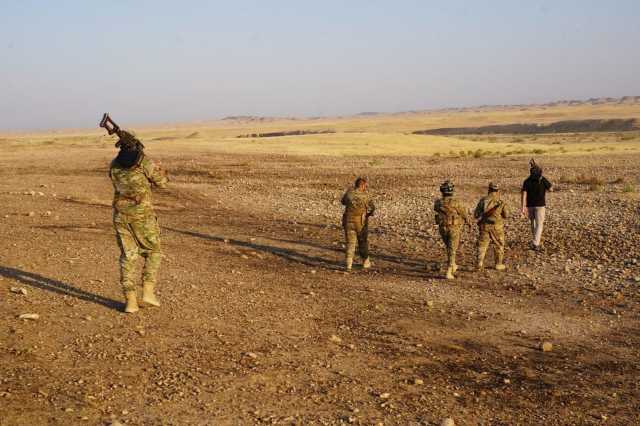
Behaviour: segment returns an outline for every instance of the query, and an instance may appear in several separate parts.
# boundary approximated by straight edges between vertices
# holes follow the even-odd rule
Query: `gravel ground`
[[[149,154],[161,160],[172,176],[172,189],[155,197],[163,230],[164,257],[159,292],[163,307],[125,316],[118,281],[118,254],[111,222],[111,187],[106,175],[112,148],[48,147],[0,152],[0,421],[0,425],[81,424],[179,425],[224,424],[437,424],[451,416],[457,425],[602,424],[628,425],[640,423],[639,353],[640,341],[640,224],[637,192],[624,192],[629,183],[638,186],[638,154],[543,157],[539,159],[557,190],[549,196],[544,253],[528,252],[529,224],[516,213],[520,184],[527,174],[527,157],[449,159],[397,157],[347,158],[252,155],[181,154],[179,147],[157,142]],[[442,279],[444,252],[434,224],[432,206],[441,180],[454,179],[460,198],[472,209],[491,179],[499,182],[514,214],[507,222],[507,272],[473,272],[476,229],[466,229],[460,253],[461,270],[453,283]],[[369,176],[379,213],[372,220],[373,270],[343,273],[340,195],[359,173]],[[566,176],[598,175],[605,183],[595,190]],[[19,319],[22,314],[38,314],[38,319]]]

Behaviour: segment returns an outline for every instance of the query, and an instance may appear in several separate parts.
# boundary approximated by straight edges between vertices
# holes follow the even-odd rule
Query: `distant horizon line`
[[[207,123],[226,121],[251,119],[256,120],[310,120],[351,118],[364,117],[368,116],[372,117],[440,112],[466,112],[479,109],[487,110],[501,108],[545,107],[554,106],[576,106],[588,104],[597,105],[612,103],[640,103],[640,95],[626,95],[618,97],[592,97],[585,99],[563,99],[537,103],[503,104],[486,104],[451,107],[438,107],[412,110],[392,111],[362,111],[357,113],[332,115],[310,116],[306,117],[293,115],[281,116],[242,114],[226,115],[216,118],[170,122],[147,122],[135,124],[127,127],[142,128],[180,126],[195,124],[203,125]],[[0,129],[0,133],[6,134],[46,133],[53,132],[72,132],[92,129],[95,127],[48,127],[44,128],[18,129]],[[96,113],[96,131],[99,118],[105,111]]]

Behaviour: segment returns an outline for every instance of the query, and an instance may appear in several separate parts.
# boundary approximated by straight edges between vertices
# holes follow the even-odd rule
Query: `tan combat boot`
[[[346,271],[349,272],[352,270],[353,261],[353,257],[349,256],[347,256],[346,259]]]
[[[485,254],[487,253],[480,253],[478,254],[477,265],[477,270],[479,271],[483,271],[484,269],[484,262]]]
[[[137,301],[136,291],[127,291],[125,294],[126,302],[125,313],[133,313],[138,312],[139,308]]]
[[[453,274],[453,268],[449,266],[446,272],[446,278],[447,280],[451,280],[455,279],[454,275]]]
[[[142,301],[146,304],[157,307],[160,307],[160,303],[157,298],[154,292],[155,285],[147,283],[143,285],[142,297]]]
[[[504,271],[506,268],[506,266],[504,265],[502,256],[498,255],[496,255],[495,269],[498,271]]]
[[[370,260],[368,257],[364,260],[363,264],[363,268],[365,269],[367,269],[371,268],[372,265]]]

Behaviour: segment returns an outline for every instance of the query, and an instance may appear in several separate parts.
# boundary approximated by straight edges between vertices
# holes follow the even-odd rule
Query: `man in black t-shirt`
[[[552,191],[552,185],[546,178],[542,176],[542,170],[532,159],[530,162],[530,175],[523,183],[521,195],[522,204],[521,202],[522,214],[528,216],[531,222],[532,240],[532,249],[537,250],[541,249],[542,234],[546,211],[546,191]]]

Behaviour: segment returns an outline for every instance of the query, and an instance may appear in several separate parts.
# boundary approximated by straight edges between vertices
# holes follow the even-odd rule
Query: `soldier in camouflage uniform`
[[[454,191],[454,186],[452,182],[446,181],[440,187],[442,198],[436,200],[434,204],[435,218],[442,239],[446,247],[447,257],[447,265],[446,278],[450,280],[455,278],[454,275],[458,268],[456,261],[456,252],[459,246],[461,231],[464,224],[469,222],[469,218],[467,212],[461,202],[453,197]]]
[[[477,266],[479,271],[483,269],[485,256],[490,243],[494,244],[495,270],[503,270],[506,268],[503,262],[504,257],[505,241],[503,222],[508,216],[507,208],[505,202],[500,199],[499,186],[494,183],[490,183],[488,189],[488,195],[482,198],[477,205],[474,214],[479,226],[478,251],[478,261]]]
[[[160,231],[157,219],[152,206],[151,187],[165,188],[168,181],[166,174],[160,167],[144,155],[144,146],[134,135],[126,131],[117,129],[119,139],[115,146],[121,149],[111,164],[109,174],[114,187],[113,218],[118,244],[121,250],[120,263],[121,284],[126,298],[126,313],[138,312],[135,266],[139,256],[144,257],[142,299],[144,303],[154,306],[160,306],[154,292],[161,260]]]
[[[342,222],[346,240],[346,270],[351,272],[356,246],[357,244],[359,254],[363,262],[363,268],[367,269],[371,267],[368,249],[368,218],[374,214],[375,208],[370,195],[367,191],[368,180],[363,177],[359,177],[356,181],[353,189],[348,190],[343,196],[341,202],[345,207]]]

